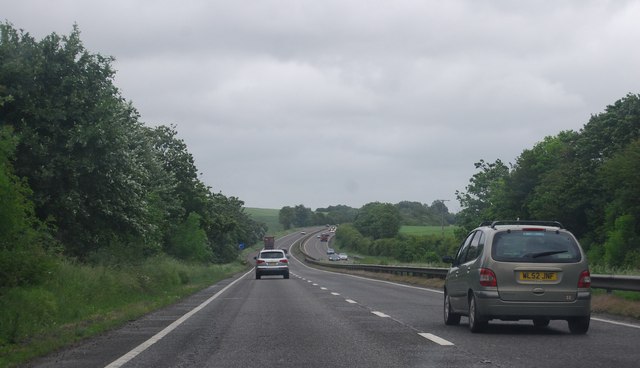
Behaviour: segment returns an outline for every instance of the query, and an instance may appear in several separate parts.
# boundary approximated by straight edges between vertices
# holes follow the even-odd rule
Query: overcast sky
[[[405,200],[430,203],[445,198],[451,211],[459,211],[455,190],[465,191],[478,160],[512,162],[526,149],[563,130],[580,130],[590,117],[629,93],[640,93],[640,1],[480,1],[264,0],[256,1],[60,0],[0,0],[0,17],[39,39],[51,33],[69,35],[75,22],[88,51],[115,58],[116,84],[124,98],[133,102],[147,126],[174,124],[194,157],[204,183],[217,192],[243,200],[248,207],[277,208],[302,204],[313,209],[342,203],[356,208],[373,201],[395,203]]]

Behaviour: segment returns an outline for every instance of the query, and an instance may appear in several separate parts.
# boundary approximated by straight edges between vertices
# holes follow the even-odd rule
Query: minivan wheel
[[[255,277],[257,280],[261,279],[261,275],[257,273],[256,273]]]
[[[449,295],[445,292],[444,305],[444,321],[445,325],[458,325],[460,321],[461,317],[460,315],[452,312],[451,310],[450,299]]]
[[[470,331],[474,333],[481,332],[488,326],[488,321],[484,321],[480,320],[478,315],[475,295],[471,294],[469,302],[469,327]]]
[[[589,328],[590,322],[590,316],[586,316],[582,317],[573,317],[568,319],[568,323],[569,329],[572,334],[586,334]]]
[[[289,279],[289,273],[285,273],[283,276],[284,279]]]

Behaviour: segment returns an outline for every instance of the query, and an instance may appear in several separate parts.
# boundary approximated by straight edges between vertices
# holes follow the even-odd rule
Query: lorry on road
[[[321,242],[328,242],[329,238],[329,234],[325,233],[322,233],[320,239]]]
[[[264,249],[274,249],[275,247],[275,237],[273,236],[265,236],[263,237],[264,245]]]

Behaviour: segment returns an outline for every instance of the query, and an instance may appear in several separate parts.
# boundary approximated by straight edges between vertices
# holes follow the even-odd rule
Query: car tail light
[[[265,262],[264,260],[258,259],[256,262],[256,264],[264,264]]]
[[[591,284],[591,280],[590,273],[587,269],[581,273],[578,283],[578,288],[590,288]]]
[[[479,281],[482,286],[491,287],[497,287],[497,279],[495,273],[490,269],[485,268],[481,268],[480,271],[480,277]]]
[[[288,260],[286,259],[282,259],[281,258],[280,263],[288,263]]]

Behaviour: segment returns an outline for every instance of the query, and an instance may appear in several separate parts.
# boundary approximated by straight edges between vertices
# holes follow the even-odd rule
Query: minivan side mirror
[[[442,257],[442,261],[445,263],[449,263],[451,264],[455,263],[455,259],[452,257],[447,255]]]

